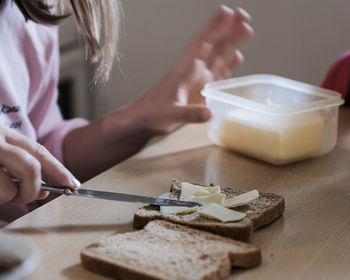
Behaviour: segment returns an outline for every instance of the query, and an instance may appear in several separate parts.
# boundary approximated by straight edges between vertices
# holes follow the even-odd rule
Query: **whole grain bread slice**
[[[147,224],[143,230],[133,232],[117,234],[113,236],[105,237],[99,242],[89,245],[81,251],[81,262],[85,268],[96,273],[122,280],[127,279],[151,279],[164,280],[168,279],[179,280],[214,280],[225,279],[230,273],[232,267],[250,268],[259,265],[261,261],[261,253],[260,248],[254,245],[233,240],[206,232],[164,221],[156,220]]]
[[[246,218],[238,222],[231,222],[225,223],[201,216],[197,213],[187,214],[181,214],[165,215],[161,213],[158,206],[149,205],[141,208],[135,212],[133,223],[134,228],[139,229],[143,228],[149,221],[160,219],[175,223],[210,232],[223,236],[233,238],[237,240],[248,241],[252,236],[254,231],[270,223],[283,214],[285,205],[283,196],[272,193],[260,193],[258,199],[252,201],[246,205],[240,206],[233,209],[247,214]],[[174,179],[169,192],[162,195],[160,197],[172,199],[179,199],[181,191],[181,182]],[[230,198],[243,193],[243,191],[232,189],[234,188],[222,188],[221,191],[226,194],[226,198]]]

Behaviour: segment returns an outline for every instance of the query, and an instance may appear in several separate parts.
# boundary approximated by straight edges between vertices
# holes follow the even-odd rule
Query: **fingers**
[[[253,33],[253,29],[251,28],[249,24],[243,21],[238,21],[230,31],[226,31],[226,35],[223,35],[214,42],[212,42],[212,48],[211,52],[207,57],[205,61],[208,67],[208,68],[212,68],[213,65],[216,61],[219,58],[223,59],[232,56],[231,52],[236,50],[235,47],[241,42],[245,40],[250,37]],[[233,19],[234,23],[236,21]]]
[[[234,68],[236,67],[243,62],[244,58],[244,57],[240,51],[238,50],[234,50],[230,57],[229,56],[226,62],[226,66],[230,71]]]
[[[0,164],[10,171],[12,175],[19,179],[20,179],[21,184],[15,197],[12,201],[16,203],[25,203],[29,202],[34,201],[38,194],[40,189],[41,177],[41,169],[40,164],[34,157],[24,150],[19,148],[15,146],[9,145],[5,143],[2,146],[0,153]]]
[[[216,55],[223,55],[227,49],[237,45],[244,40],[250,37],[253,33],[253,28],[249,25],[250,19],[249,14],[241,8],[236,8],[235,11],[226,6],[221,6],[218,11],[207,24],[192,41],[181,60],[181,64],[185,64],[188,61],[196,57],[198,58],[198,55],[204,43],[210,44]],[[212,64],[207,62],[209,66]],[[214,60],[211,57],[211,62]]]
[[[220,25],[226,26],[225,25],[226,18],[230,18],[229,14],[233,11],[222,6],[216,14],[212,18],[208,23],[191,42],[188,47],[184,55],[184,60],[190,60],[197,56],[204,42],[211,44],[217,36],[217,32]]]
[[[203,47],[203,43],[209,45],[213,47],[215,42],[221,37],[223,33],[225,33],[229,25],[232,20],[233,13],[232,9],[225,6],[221,6],[219,10],[212,18],[208,23],[199,33],[192,41],[189,45],[184,55],[182,63],[191,60],[196,57],[199,58],[199,54]]]
[[[222,45],[226,46],[221,42],[227,43],[227,45],[231,45],[236,46],[240,44],[242,42],[251,37],[254,33],[254,31],[252,27],[247,22],[243,21],[238,21],[236,24],[234,19],[233,21],[234,23],[232,28],[229,32],[229,36],[221,38],[218,42],[218,46]]]
[[[240,63],[232,63],[232,56],[235,55],[237,45],[248,38],[253,34],[253,28],[249,25],[250,19],[249,14],[241,8],[238,8],[234,11],[226,6],[221,6],[219,10],[197,36],[192,41],[181,58],[172,70],[173,77],[180,77],[187,76],[189,71],[191,70],[191,65],[195,59],[201,60],[206,64],[206,68],[210,70],[217,69],[220,64],[226,66],[219,70],[220,74],[216,71],[215,77],[227,77],[233,67],[237,66]]]
[[[214,76],[214,80],[218,80],[226,78],[230,75],[231,71],[243,62],[244,58],[242,54],[239,50],[234,50],[232,54],[226,59],[225,60],[220,57],[216,59],[215,63],[212,65],[212,69],[211,70]]]
[[[233,10],[226,6],[222,5],[217,12],[208,23],[200,32],[197,37],[197,41],[198,40],[202,42],[205,41],[211,43],[215,42],[217,38],[221,36],[222,29],[227,29],[228,25],[232,20],[234,14]]]
[[[235,9],[236,19],[237,20],[245,21],[249,23],[251,22],[251,18],[249,14],[244,9],[240,7],[238,7]]]
[[[189,105],[185,106],[174,106],[172,114],[172,118],[174,122],[183,123],[200,123],[208,121],[212,116],[210,109],[208,107],[201,105]]]
[[[213,50],[213,46],[210,44],[206,42],[202,42],[201,47],[200,47],[196,57],[197,59],[202,61],[206,61],[212,52]]]
[[[250,19],[249,15],[244,9],[240,8],[235,9],[235,11],[226,6],[221,6],[218,13],[214,17],[213,19],[209,21],[208,25],[201,31],[196,40],[200,42],[206,42],[213,45],[216,48],[221,47],[226,45],[223,43],[229,43],[230,45],[234,45],[245,39],[249,37],[253,34],[253,28],[249,25]]]
[[[200,83],[199,90],[206,83],[215,80],[219,80],[228,77],[232,70],[243,62],[244,58],[241,52],[237,49],[233,49],[230,54],[225,57],[215,54],[213,54],[212,46],[204,42],[202,48],[198,55],[198,59],[195,59],[189,75],[191,82],[201,80],[201,85]],[[206,69],[206,72],[200,69]]]
[[[40,190],[40,191],[36,199],[37,200],[42,200],[48,197],[49,193],[50,192],[46,191]]]
[[[19,147],[26,151],[39,161],[43,173],[51,180],[61,185],[76,187],[80,186],[79,182],[52,154],[43,146],[36,142],[32,141],[26,137],[20,134],[16,133],[11,133],[6,139],[9,144]]]
[[[186,80],[185,79],[185,83],[193,89],[190,91],[195,91],[197,90],[199,92],[207,82],[213,81],[213,77],[212,73],[207,67],[203,60],[195,59],[192,64],[190,71]]]
[[[0,169],[0,187],[1,185],[0,192],[0,205],[3,203],[10,201],[16,197],[18,190],[17,186],[16,185],[10,178],[3,169]]]
[[[233,68],[237,66],[243,61],[243,57],[239,51],[235,47],[241,42],[248,38],[253,34],[253,30],[249,24],[250,20],[249,14],[241,8],[234,9],[235,11],[225,6],[221,6],[220,10],[204,29],[198,37],[201,42],[197,42],[200,47],[197,51],[197,58],[201,60],[205,63],[207,68],[213,72],[216,80],[227,77]]]
[[[214,79],[217,80],[223,79],[225,77],[229,74],[229,71],[226,63],[223,59],[219,58],[218,58],[212,66],[212,72],[214,76]]]
[[[37,198],[42,199],[46,197],[48,193],[40,191],[41,181],[41,174],[43,173],[50,179],[58,184],[76,187],[80,186],[79,181],[56,159],[41,145],[22,135],[8,128],[0,127],[0,165],[7,170],[7,178],[14,177],[20,180],[20,185],[16,186],[17,190],[16,195],[12,200],[12,202],[19,203],[27,203],[33,201]],[[9,186],[13,186],[12,182]],[[3,187],[0,186],[2,192]]]

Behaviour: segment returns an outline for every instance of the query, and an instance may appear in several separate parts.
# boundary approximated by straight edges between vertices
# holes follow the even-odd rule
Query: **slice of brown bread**
[[[232,267],[238,267],[247,268],[256,266],[261,263],[261,253],[260,248],[254,245],[233,240],[206,232],[164,221],[151,221],[143,230],[133,232],[117,234],[113,236],[105,237],[99,242],[89,245],[81,251],[81,262],[85,268],[96,273],[122,280],[126,279],[189,280],[214,280],[225,279],[230,273]]]
[[[285,205],[283,196],[271,193],[260,193],[258,199],[252,201],[246,205],[234,208],[236,210],[247,214],[246,218],[238,222],[231,222],[225,223],[201,216],[197,213],[187,214],[164,215],[159,211],[159,207],[150,205],[141,208],[135,212],[133,223],[134,228],[139,229],[143,228],[149,221],[159,219],[214,233],[223,236],[233,238],[238,240],[247,241],[252,237],[254,230],[258,229],[265,225],[269,224],[277,218],[282,215]],[[170,192],[164,194],[160,197],[172,199],[179,199],[181,191],[181,182],[174,180],[173,181]],[[243,193],[242,191],[231,188],[222,188],[221,192],[225,193],[227,198],[229,198]]]

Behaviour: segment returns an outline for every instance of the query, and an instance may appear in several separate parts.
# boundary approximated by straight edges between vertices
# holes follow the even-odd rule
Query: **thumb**
[[[185,123],[200,123],[208,121],[212,116],[210,109],[208,107],[201,105],[187,105],[185,106],[181,105],[183,106],[178,106],[174,107],[173,120],[174,122]]]

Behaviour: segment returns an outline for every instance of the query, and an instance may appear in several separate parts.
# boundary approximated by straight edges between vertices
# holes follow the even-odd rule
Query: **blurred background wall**
[[[133,101],[153,86],[166,72],[176,60],[184,47],[193,34],[210,18],[220,4],[224,4],[230,7],[240,6],[247,10],[252,17],[252,25],[255,30],[255,37],[241,48],[245,58],[245,63],[233,72],[233,76],[238,76],[257,73],[266,73],[277,74],[316,85],[320,84],[327,70],[331,64],[341,53],[350,48],[350,0],[295,0],[291,1],[283,0],[227,0],[223,1],[211,0],[123,0],[125,15],[123,20],[122,41],[120,48],[122,59],[119,67],[115,65],[110,81],[93,92],[85,93],[87,87],[82,86],[74,92],[76,103],[75,107],[80,108],[73,115],[79,115],[92,119]],[[69,63],[84,65],[80,62],[85,58],[80,51],[71,57],[80,57],[73,63],[73,59],[63,55]],[[71,32],[72,26],[66,23],[66,27],[61,30],[62,41]],[[61,67],[76,72],[64,62]],[[62,77],[68,71],[61,69]],[[89,82],[90,77],[88,73],[85,83]]]

